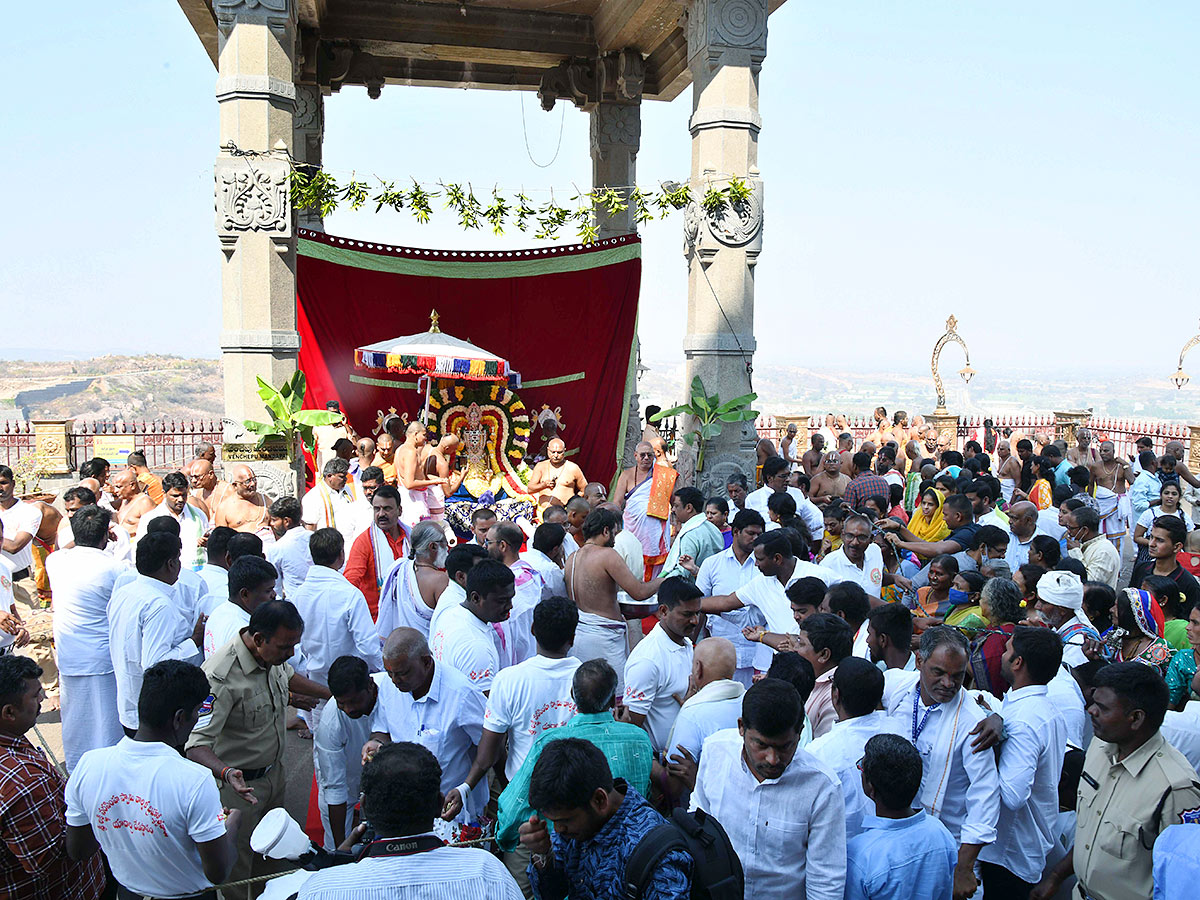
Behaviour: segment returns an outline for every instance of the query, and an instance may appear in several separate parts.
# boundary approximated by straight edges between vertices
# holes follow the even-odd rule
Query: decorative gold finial
[[[430,312],[430,324],[429,333],[440,333],[439,322],[439,315],[435,308]]]
[[[956,332],[957,320],[955,316],[951,315],[947,320],[946,326],[947,332]]]

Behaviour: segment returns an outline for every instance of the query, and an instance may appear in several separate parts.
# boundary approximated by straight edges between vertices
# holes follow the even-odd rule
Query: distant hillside
[[[106,356],[82,361],[52,362],[0,361],[0,405],[19,408],[29,418],[71,418],[93,420],[117,420],[218,418],[222,415],[223,397],[220,360],[152,356]]]
[[[15,407],[30,418],[120,419],[124,420],[220,418],[224,402],[220,360],[151,356],[106,356],[82,361],[36,362],[0,360],[0,419],[5,407]],[[1057,410],[1092,407],[1097,415],[1159,419],[1200,424],[1200,387],[1194,384],[1179,392],[1165,379],[1170,362],[1155,364],[1144,377],[1105,379],[1101,365],[1095,371],[1075,375],[979,371],[968,387],[958,378],[953,364],[942,365],[950,409],[963,414],[1051,412]],[[936,404],[930,375],[879,371],[880,363],[872,358],[858,369],[850,359],[845,369],[835,370],[764,364],[754,369],[754,388],[759,393],[758,409],[775,414],[832,411],[866,415],[877,405],[927,414]],[[671,407],[684,396],[684,361],[648,361],[639,389],[642,403]]]

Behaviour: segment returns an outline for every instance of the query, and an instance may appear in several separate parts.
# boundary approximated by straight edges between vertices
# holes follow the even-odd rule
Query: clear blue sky
[[[756,273],[759,363],[921,370],[949,312],[956,313],[978,370],[1016,367],[1085,373],[1111,370],[1166,375],[1200,315],[1200,87],[1200,5],[1195,2],[844,2],[791,0],[771,17],[768,55],[761,76],[760,165],[766,185],[766,240]],[[215,71],[176,4],[133,0],[119,6],[80,3],[56,19],[35,3],[10,10],[8,70],[16,75],[5,104],[7,213],[0,227],[8,263],[0,270],[0,293],[11,326],[0,347],[55,348],[73,356],[119,351],[217,355],[220,328],[219,253],[213,229],[212,166],[217,144]],[[590,179],[586,116],[573,108],[543,113],[530,93],[386,87],[377,102],[355,87],[327,99],[326,164],[337,173],[469,182],[480,192],[497,184],[567,197]],[[679,215],[646,228],[641,335],[648,359],[680,358],[687,296]],[[326,223],[329,232],[371,240],[436,247],[525,246],[533,241],[417,224],[406,215],[338,212]],[[690,90],[670,104],[645,103],[639,182],[684,178],[690,166]],[[538,169],[525,150],[523,106],[530,152],[541,163],[553,156],[562,123],[562,147],[553,166]]]

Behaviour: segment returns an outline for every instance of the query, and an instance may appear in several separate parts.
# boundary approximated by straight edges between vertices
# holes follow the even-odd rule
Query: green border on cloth
[[[587,270],[641,258],[641,243],[635,242],[596,252],[556,255],[550,254],[543,258],[469,258],[464,260],[426,259],[391,256],[353,249],[336,247],[302,238],[297,243],[298,255],[356,268],[408,276],[465,279],[487,279],[529,277]]]
[[[616,462],[615,473],[609,487],[609,493],[610,499],[619,478],[623,471],[623,452],[628,424],[630,400],[636,388],[638,355],[638,327],[640,316],[640,304],[635,319],[634,337],[631,342],[631,346],[620,424],[616,449]]]

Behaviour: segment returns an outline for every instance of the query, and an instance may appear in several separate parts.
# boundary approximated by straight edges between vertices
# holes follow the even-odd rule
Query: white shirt
[[[644,580],[645,569],[642,546],[636,535],[629,531],[624,529],[615,536],[614,547],[632,573],[640,580]],[[618,603],[634,603],[626,592],[619,590],[617,595]],[[572,552],[579,547],[568,534],[567,540],[573,547]]]
[[[337,705],[335,700],[325,704],[314,734],[314,763],[316,779],[321,793],[321,801],[325,806],[347,804],[349,814],[359,797],[362,768],[362,748],[370,736],[370,714],[354,719],[346,715]]]
[[[1160,729],[1166,741],[1182,753],[1200,774],[1200,701],[1188,701],[1182,711],[1169,710]]]
[[[781,777],[758,782],[743,759],[743,739],[736,730],[724,730],[709,737],[704,745],[689,809],[702,809],[721,822],[745,870],[745,900],[843,900],[846,863],[846,843],[843,800],[837,777],[804,749],[798,749]]]
[[[292,600],[293,595],[300,587],[313,564],[309,548],[312,532],[302,526],[297,526],[289,530],[273,544],[265,549],[266,558],[274,565],[278,575],[277,592],[281,599]],[[345,550],[349,553],[349,545]]]
[[[520,558],[534,567],[542,578],[544,585],[548,592],[544,592],[544,596],[566,596],[564,571],[544,553],[531,547],[524,553],[520,554]]]
[[[828,586],[834,581],[833,572],[821,566],[794,558],[795,568],[786,583],[781,583],[776,576],[767,577],[760,572],[734,593],[744,605],[755,607],[765,619],[768,631],[780,634],[790,634],[799,633],[785,590],[803,577],[817,577]],[[754,662],[755,668],[764,671],[768,669],[774,652],[769,646],[759,644]]]
[[[630,711],[646,716],[645,724],[655,750],[662,751],[666,749],[671,730],[680,709],[674,695],[682,697],[686,694],[692,666],[693,650],[691,641],[686,638],[679,645],[667,635],[660,621],[630,653],[624,668],[624,704]]]
[[[743,562],[739,564],[731,547],[707,558],[701,565],[696,580],[697,586],[706,597],[732,594],[760,574],[755,564],[753,553],[748,554]],[[758,645],[747,640],[742,633],[742,628],[753,625],[765,625],[765,620],[756,608],[748,607],[744,609],[707,617],[710,636],[726,638],[734,644],[737,655],[737,665],[738,669],[753,668]]]
[[[502,862],[487,851],[477,848],[443,847],[409,856],[368,858],[352,864],[333,867],[316,872],[305,882],[298,895],[299,900],[433,900],[523,900],[522,893]]]
[[[826,555],[820,564],[833,573],[835,580],[831,583],[850,582],[859,584],[869,596],[880,597],[884,570],[881,549],[874,542],[868,544],[864,554],[864,560],[861,568],[853,563],[847,556],[843,547]]]
[[[209,563],[205,563],[197,573],[207,586],[208,593],[203,612],[206,616],[211,614],[222,602],[228,599],[228,569]]]
[[[11,561],[0,556],[0,608],[7,612],[16,612],[12,576],[13,572]],[[4,631],[0,630],[0,649],[6,648],[15,642],[15,636]]]
[[[1000,801],[998,776],[993,753],[973,753],[969,732],[988,714],[963,689],[948,703],[925,707],[919,696],[919,673],[913,672],[894,679],[891,697],[885,689],[884,705],[890,715],[903,719],[906,726],[905,736],[913,742],[922,756],[923,774],[919,799],[926,811],[939,818],[957,842],[988,844],[995,840]],[[917,722],[925,724],[914,741],[912,722],[915,697],[917,704]]]
[[[1037,527],[1040,532],[1060,541],[1062,540],[1066,533],[1066,528],[1058,523],[1059,511],[1058,507],[1050,507],[1038,512],[1038,523]]]
[[[824,533],[824,517],[819,507],[807,498],[800,489],[788,486],[786,490],[796,502],[797,514],[805,523],[811,539],[817,540]],[[767,504],[770,496],[774,492],[770,487],[764,486],[748,494],[744,508],[755,510],[761,514],[766,522],[771,523]]]
[[[203,511],[186,502],[180,516],[174,513],[167,507],[165,499],[155,508],[142,516],[139,520],[133,541],[134,545],[147,533],[149,523],[155,519],[163,517],[171,517],[180,525],[181,551],[181,560],[185,568],[197,570],[204,562],[204,550],[199,547],[199,540],[209,529],[209,520]]]
[[[197,573],[184,566],[172,588],[176,607],[182,618],[183,625],[176,641],[180,642],[192,634],[192,629],[201,614],[205,614],[217,605],[222,597],[216,600],[210,597],[208,582]],[[122,570],[114,585],[114,592],[124,586],[136,580],[138,573],[136,569],[127,567]],[[198,647],[195,661],[198,666],[202,660]]]
[[[573,676],[582,661],[570,656],[560,659],[551,659],[538,654],[495,675],[488,697],[484,717],[484,728],[493,733],[509,735],[508,754],[505,769],[506,777],[511,781],[523,763],[535,739],[542,733],[565,724],[576,713],[576,705],[571,695]]]
[[[309,569],[306,579],[291,597],[305,624],[299,648],[304,659],[304,671],[308,678],[326,686],[330,667],[340,656],[356,656],[365,660],[371,672],[382,671],[382,647],[364,595],[335,569],[314,565]]]
[[[1035,883],[1041,879],[1048,853],[1056,838],[1054,826],[1059,812],[1058,784],[1062,769],[1067,739],[1066,723],[1042,685],[1032,685],[1018,689],[1010,689],[1005,695],[1001,713],[1004,720],[1006,739],[1001,745],[998,763],[1000,806],[996,840],[982,849],[979,859],[1002,866],[1022,880]]]
[[[466,593],[463,587],[451,578],[446,587],[438,598],[429,623],[429,638],[432,639],[440,625],[440,617],[449,609],[462,604],[466,599]]]
[[[1070,746],[1086,750],[1092,737],[1091,719],[1086,713],[1084,697],[1076,680],[1065,667],[1061,666],[1056,675],[1047,685],[1049,700],[1062,715],[1066,726],[1067,741]]]
[[[221,799],[211,772],[162,742],[139,742],[125,736],[117,745],[86,751],[72,772],[65,791],[67,825],[90,826],[119,883],[136,894],[157,897],[185,896],[209,890],[213,884],[205,877],[197,844],[214,840],[226,834]]]
[[[1022,542],[1017,535],[1009,530],[1009,539],[1004,557],[1010,568],[1014,573],[1020,566],[1029,563],[1029,554],[1031,542],[1035,537],[1044,533],[1039,525],[1026,541]]]
[[[908,739],[908,731],[902,721],[881,710],[876,710],[866,715],[834,723],[829,731],[814,740],[804,749],[838,776],[845,808],[847,840],[861,832],[864,815],[875,813],[875,806],[864,794],[858,763],[863,757],[867,740],[879,734],[896,734]]]
[[[343,535],[347,552],[359,532],[360,518],[354,507],[357,495],[351,482],[341,491],[334,491],[320,479],[315,487],[306,492],[301,502],[303,525],[312,525],[316,528],[334,527]]]
[[[446,664],[436,664],[429,691],[418,700],[396,688],[386,673],[372,675],[379,688],[379,698],[371,715],[370,731],[389,734],[393,741],[411,741],[421,744],[432,752],[442,766],[441,791],[448,793],[466,781],[482,734],[486,698],[461,672]],[[489,799],[488,780],[483,778],[466,799],[459,821],[469,821],[482,812]]]
[[[240,633],[241,629],[249,626],[250,614],[240,605],[230,600],[226,600],[216,606],[205,623],[203,639],[203,658],[208,659],[219,649],[229,642]]]
[[[110,655],[116,677],[119,719],[124,727],[134,729],[138,727],[137,707],[144,670],[164,659],[194,660],[200,652],[190,637],[179,641],[180,632],[190,635],[192,628],[179,609],[179,602],[171,586],[152,578],[139,574],[114,590],[108,607]]]
[[[116,579],[125,568],[102,550],[88,547],[75,547],[50,554],[46,559],[46,568],[54,598],[53,628],[59,668],[63,674],[72,676],[99,675],[114,671],[109,649],[108,607]]]
[[[503,665],[498,633],[491,623],[483,622],[462,604],[445,611],[439,618],[437,632],[433,634],[430,645],[434,659],[458,670],[479,690],[485,692],[490,690],[494,677]]]
[[[3,526],[3,536],[5,540],[15,539],[19,533],[29,533],[31,539],[21,550],[14,553],[0,550],[0,555],[11,563],[14,573],[33,565],[32,537],[36,536],[42,520],[42,513],[40,507],[28,502],[17,500],[9,509],[0,508],[0,522]]]
[[[132,565],[132,549],[128,535],[124,528],[117,524],[114,514],[110,527],[110,538],[103,551],[125,566]],[[75,547],[73,531],[70,524],[71,519],[64,515],[58,526],[57,535],[57,542],[59,550]]]
[[[711,735],[726,729],[736,729],[740,718],[745,687],[735,680],[717,680],[704,686],[685,702],[676,719],[666,750],[667,758],[676,758],[680,756],[677,748],[682,747],[697,761],[701,758],[703,743]]]

